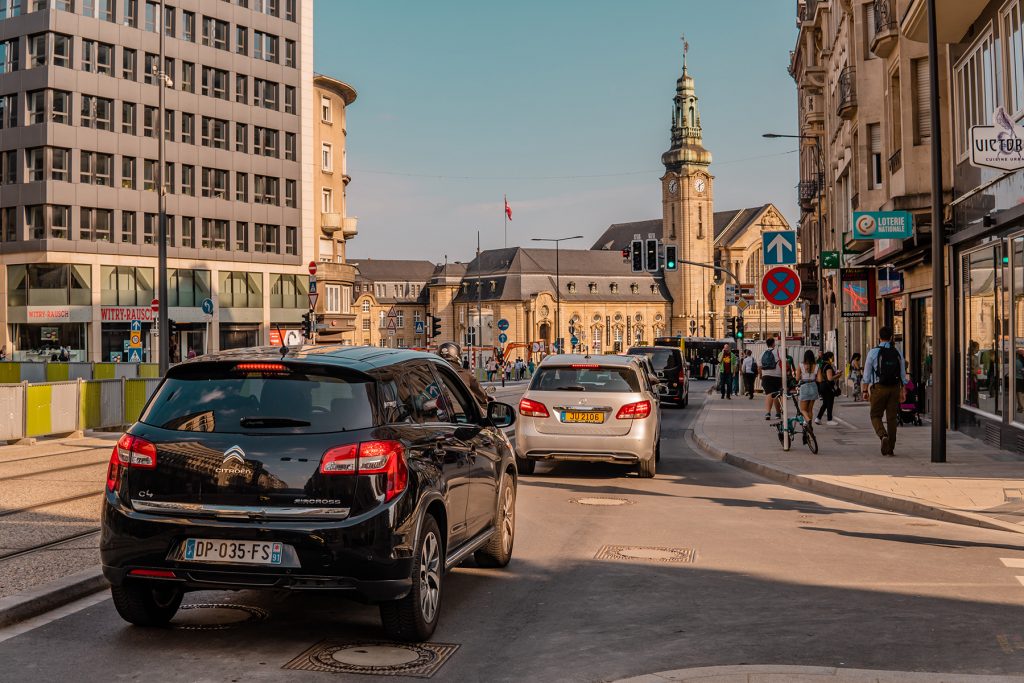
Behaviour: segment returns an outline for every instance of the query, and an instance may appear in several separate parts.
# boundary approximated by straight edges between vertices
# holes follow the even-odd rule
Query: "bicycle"
[[[812,454],[818,454],[818,444],[814,433],[800,411],[799,402],[796,393],[790,392],[789,396],[793,401],[795,412],[794,416],[785,421],[781,420],[771,423],[776,429],[779,441],[787,451],[785,436],[788,432],[790,446],[799,432],[803,444],[807,445]],[[777,399],[781,398],[782,390],[772,393],[773,397]]]

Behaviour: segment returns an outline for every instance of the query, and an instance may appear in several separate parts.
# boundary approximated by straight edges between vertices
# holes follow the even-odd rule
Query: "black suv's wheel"
[[[116,610],[125,621],[140,626],[164,626],[174,617],[182,601],[184,592],[178,585],[164,582],[128,579],[121,586],[111,586],[111,593]]]
[[[505,567],[511,559],[514,542],[515,526],[515,497],[516,491],[511,476],[505,476],[499,493],[495,524],[496,530],[486,545],[475,553],[474,558],[479,566],[492,568],[497,567]]]
[[[440,613],[445,552],[436,520],[428,515],[424,520],[420,538],[414,557],[412,587],[408,595],[401,599],[382,603],[379,608],[384,631],[393,639],[414,642],[427,640],[434,633]]]
[[[536,465],[536,461],[531,459],[527,459],[515,457],[517,469],[520,474],[531,475],[534,473]]]

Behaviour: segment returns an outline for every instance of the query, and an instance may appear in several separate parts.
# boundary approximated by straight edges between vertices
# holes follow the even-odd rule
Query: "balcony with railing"
[[[902,149],[897,149],[890,157],[888,161],[889,174],[892,176],[902,169]]]
[[[325,212],[321,214],[321,230],[325,235],[331,236],[341,229],[344,239],[351,239],[358,234],[357,223],[357,217],[348,217],[341,213],[336,212],[329,213]]]
[[[804,20],[810,22],[814,21],[817,8],[819,4],[823,4],[823,0],[806,0],[804,10]]]
[[[873,7],[875,30],[870,46],[871,51],[879,57],[887,57],[891,54],[899,39],[899,28],[892,0],[875,0]]]
[[[856,85],[856,72],[854,66],[846,66],[840,73],[836,88],[837,115],[844,119],[852,119],[856,112],[857,108]]]

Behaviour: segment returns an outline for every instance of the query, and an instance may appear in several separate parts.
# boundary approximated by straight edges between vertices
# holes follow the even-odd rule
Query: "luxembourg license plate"
[[[236,541],[209,539],[198,539],[190,538],[185,541],[184,561],[238,564],[254,564],[277,565],[281,564],[283,543],[277,542]]]
[[[605,416],[603,412],[591,411],[568,411],[563,413],[562,418],[562,423],[580,423],[603,424]]]

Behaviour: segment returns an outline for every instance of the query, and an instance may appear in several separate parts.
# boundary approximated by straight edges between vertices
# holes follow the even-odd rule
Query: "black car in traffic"
[[[110,458],[102,517],[101,558],[116,609],[125,620],[138,625],[161,625],[171,621],[187,591],[218,589],[289,589],[341,591],[360,600],[379,604],[383,624],[390,637],[408,640],[428,639],[437,623],[445,571],[473,555],[482,566],[500,567],[509,563],[513,547],[517,472],[512,448],[502,429],[514,422],[514,408],[497,402],[481,407],[447,362],[426,353],[366,347],[316,346],[290,350],[278,347],[225,351],[171,367],[136,423],[119,439]]]
[[[681,407],[687,407],[689,395],[689,380],[680,349],[675,347],[661,346],[636,346],[628,349],[627,355],[639,355],[647,357],[664,386],[664,392],[662,396],[662,402],[671,402]]]

